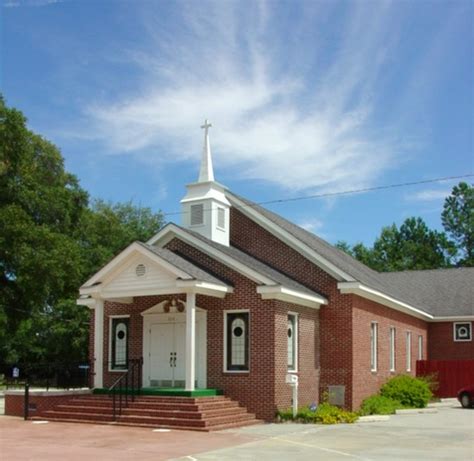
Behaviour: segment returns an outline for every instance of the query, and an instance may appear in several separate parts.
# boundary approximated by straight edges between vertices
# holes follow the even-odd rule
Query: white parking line
[[[362,457],[348,453],[328,448],[322,447],[315,445],[302,442],[295,441],[281,438],[282,437],[275,437],[272,439],[274,439],[288,443],[292,444],[299,445],[320,450],[331,453],[333,453],[348,457],[365,461],[374,461],[369,458]]]

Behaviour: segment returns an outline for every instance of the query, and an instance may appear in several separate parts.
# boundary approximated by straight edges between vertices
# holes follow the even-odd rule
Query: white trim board
[[[412,316],[425,320],[429,320],[433,319],[433,316],[414,307],[376,290],[370,288],[358,282],[338,282],[338,288],[342,294],[354,294],[373,301]]]
[[[111,279],[116,271],[120,270],[127,261],[128,257],[135,253],[140,254],[148,258],[167,271],[182,279],[193,279],[193,277],[164,260],[154,253],[138,243],[134,242],[116,256],[108,263],[81,286],[81,293],[83,290],[85,295],[92,285],[98,282],[102,282],[105,283]]]
[[[233,205],[241,212],[252,220],[260,225],[266,230],[291,247],[315,264],[339,280],[350,281],[355,281],[355,279],[347,273],[336,266],[307,245],[260,213],[253,207],[243,202],[231,194],[228,198]]]
[[[319,309],[322,304],[327,306],[328,302],[325,298],[314,295],[305,294],[297,291],[288,289],[280,285],[273,286],[261,286],[257,287],[257,292],[261,295],[262,299],[275,299],[307,307]]]
[[[256,283],[264,285],[257,287],[257,293],[261,294],[262,299],[276,299],[307,307],[318,308],[323,304],[328,304],[328,300],[325,298],[316,294],[312,295],[287,288],[278,284],[273,280],[265,276],[250,268],[224,253],[188,233],[172,223],[170,223],[151,239],[146,243],[156,245],[161,247],[170,242],[173,238],[177,238],[195,247]]]
[[[171,222],[146,243],[150,245],[156,245],[160,247],[164,247],[168,243],[174,238],[177,237],[181,240],[200,250],[248,278],[256,283],[260,283],[268,285],[274,285],[275,281],[250,268],[231,257],[218,250],[199,239],[191,235],[172,223]]]

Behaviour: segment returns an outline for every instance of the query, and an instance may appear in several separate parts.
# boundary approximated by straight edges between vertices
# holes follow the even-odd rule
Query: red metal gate
[[[436,375],[439,387],[436,393],[437,397],[456,397],[459,389],[468,385],[474,385],[474,360],[424,360],[416,362],[416,376]]]

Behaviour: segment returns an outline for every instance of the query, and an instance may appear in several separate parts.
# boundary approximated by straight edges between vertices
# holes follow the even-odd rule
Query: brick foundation
[[[64,404],[70,400],[74,396],[88,394],[91,392],[87,391],[71,391],[57,392],[53,391],[47,392],[30,391],[29,398],[30,416],[41,416],[46,411],[51,410],[58,405]],[[24,391],[5,391],[5,415],[23,417],[24,415]]]

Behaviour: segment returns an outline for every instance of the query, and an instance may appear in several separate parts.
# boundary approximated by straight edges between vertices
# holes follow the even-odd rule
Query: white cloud
[[[311,232],[316,233],[321,230],[323,226],[323,222],[321,220],[312,218],[314,219],[308,219],[298,223],[299,226]]]
[[[205,117],[213,122],[211,138],[215,166],[225,174],[229,169],[239,177],[269,181],[289,190],[339,190],[369,185],[380,175],[399,161],[403,148],[395,134],[374,126],[372,96],[393,42],[383,40],[391,21],[392,5],[387,2],[373,3],[368,9],[362,1],[351,4],[340,46],[335,48],[333,61],[325,67],[307,67],[322,51],[323,43],[304,44],[288,36],[285,48],[279,47],[272,20],[272,5],[261,1],[256,8],[238,8],[238,2],[207,3],[199,6],[191,2],[180,5],[181,25],[172,30],[163,23],[159,11],[147,11],[144,26],[150,37],[149,49],[128,50],[126,58],[139,67],[148,82],[132,95],[119,95],[116,100],[98,102],[88,105],[85,111],[90,120],[89,135],[102,141],[113,154],[133,153],[149,162],[175,162],[199,159],[202,139],[198,126]],[[318,16],[310,10],[298,24],[291,24],[296,36],[304,38],[304,28],[314,28],[314,24],[305,18]],[[318,4],[302,4],[302,8],[320,8]]]
[[[426,189],[410,194],[406,196],[407,199],[413,201],[438,201],[443,200],[451,194],[451,189]]]
[[[13,1],[8,0],[2,5],[6,8],[25,7],[41,7],[59,3],[61,3],[66,0],[21,0]]]

